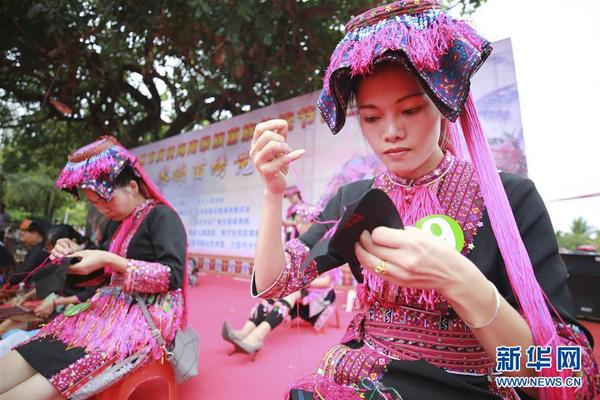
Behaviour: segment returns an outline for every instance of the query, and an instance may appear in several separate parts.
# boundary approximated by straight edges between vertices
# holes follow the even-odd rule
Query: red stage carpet
[[[249,316],[249,312],[256,301],[250,297],[250,288],[249,281],[234,280],[230,277],[209,274],[201,276],[199,285],[189,290],[190,311],[189,320],[200,336],[200,349],[199,376],[179,387],[179,398],[183,400],[213,399],[270,400],[281,400],[288,385],[314,371],[322,355],[343,336],[344,330],[328,327],[325,333],[317,333],[307,324],[301,322],[298,328],[295,319],[291,326],[284,323],[269,335],[262,351],[258,353],[253,363],[246,354],[227,355],[234,347],[221,339],[221,328],[224,319],[228,319],[236,328],[242,325]],[[134,393],[135,400],[160,400],[166,391],[162,392],[160,385],[150,384]],[[337,302],[340,313],[342,327],[348,326],[352,314],[344,312],[342,305],[345,301],[345,294],[340,294]]]
[[[237,328],[247,319],[249,311],[255,302],[249,295],[249,282],[235,280],[229,277],[214,275],[200,276],[200,285],[189,290],[190,312],[189,320],[200,336],[200,349],[199,376],[179,387],[179,398],[185,400],[209,399],[222,400],[236,399],[245,400],[280,400],[287,386],[300,378],[313,372],[323,354],[342,337],[344,330],[351,318],[351,314],[344,312],[345,294],[339,295],[338,300],[342,328],[338,329],[329,326],[326,333],[317,334],[310,326],[301,322],[299,329],[294,320],[292,329],[289,325],[282,325],[268,337],[264,348],[257,356],[255,361],[251,362],[248,356],[242,354],[228,355],[233,346],[221,340],[221,327],[224,319],[228,319]],[[164,398],[166,391],[158,384],[151,383],[137,391],[132,398],[139,400],[159,400]],[[600,323],[584,323],[592,332],[596,340],[596,358],[600,360]]]

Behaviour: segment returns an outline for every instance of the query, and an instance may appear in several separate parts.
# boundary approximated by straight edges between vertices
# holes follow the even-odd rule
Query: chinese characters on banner
[[[288,184],[299,186],[306,201],[320,207],[343,184],[354,180],[372,177],[381,167],[379,161],[373,156],[360,132],[355,116],[350,116],[344,129],[336,136],[332,135],[320,116],[316,104],[319,93],[315,92],[266,107],[206,127],[133,149],[148,173],[179,212],[187,228],[190,258],[203,270],[249,275],[257,236],[263,191],[262,184],[248,153],[255,125],[268,119],[279,118],[286,120],[289,126],[288,142],[293,149],[305,148],[307,154],[296,162],[288,175]],[[525,174],[526,168],[519,108],[510,41],[505,40],[494,44],[495,49],[490,61],[483,66],[476,76],[473,89],[483,123],[499,167],[505,170]],[[290,205],[285,203],[284,210]]]

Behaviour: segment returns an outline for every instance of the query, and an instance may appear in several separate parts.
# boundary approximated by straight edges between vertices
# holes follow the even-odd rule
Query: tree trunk
[[[55,197],[56,195],[54,191],[51,191],[48,196],[48,200],[45,212],[45,218],[52,223],[53,219],[54,209]]]

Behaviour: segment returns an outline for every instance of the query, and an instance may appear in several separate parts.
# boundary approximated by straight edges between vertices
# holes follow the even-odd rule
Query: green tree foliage
[[[103,134],[115,134],[123,144],[130,147],[158,140],[319,88],[329,55],[342,34],[343,24],[350,16],[383,2],[360,0],[158,0],[146,2],[103,0],[5,0],[0,3],[0,147],[3,171],[32,171],[44,164],[55,177],[69,152]],[[444,5],[469,12],[486,0],[445,0]]]
[[[45,126],[49,123],[69,150],[107,132],[116,134],[126,147],[157,140],[252,109],[316,89],[329,53],[341,35],[340,27],[352,12],[374,3],[366,1],[216,1],[182,0],[149,2],[58,0],[50,2],[7,0],[0,7],[0,48],[3,54],[0,71],[3,104],[2,125],[13,129],[9,141],[27,149],[33,143],[47,144],[50,137]],[[15,152],[10,155],[22,164],[26,160]]]
[[[27,217],[42,217],[54,223],[66,222],[75,226],[81,227],[85,226],[87,211],[87,206],[85,202],[78,202],[70,195],[64,192],[56,190],[54,186],[54,177],[50,174],[49,169],[44,167],[29,171],[22,171],[5,174],[4,177],[2,198],[9,208],[13,221],[17,222]]]
[[[573,219],[570,232],[557,231],[556,235],[559,246],[561,248],[573,251],[577,249],[578,246],[585,245],[594,245],[598,250],[600,247],[600,230],[597,230],[590,226],[584,218],[581,217]]]

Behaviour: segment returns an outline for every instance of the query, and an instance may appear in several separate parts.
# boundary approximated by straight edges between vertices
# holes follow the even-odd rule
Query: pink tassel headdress
[[[465,22],[452,18],[443,11],[436,0],[407,0],[396,2],[367,11],[353,18],[346,26],[346,34],[334,50],[324,77],[324,85],[318,102],[318,106],[326,122],[334,134],[338,133],[344,125],[350,95],[353,90],[353,78],[371,72],[375,64],[384,60],[392,60],[403,64],[417,79],[442,113],[452,122],[457,119],[469,91],[471,77],[491,53],[490,43],[480,36]]]

